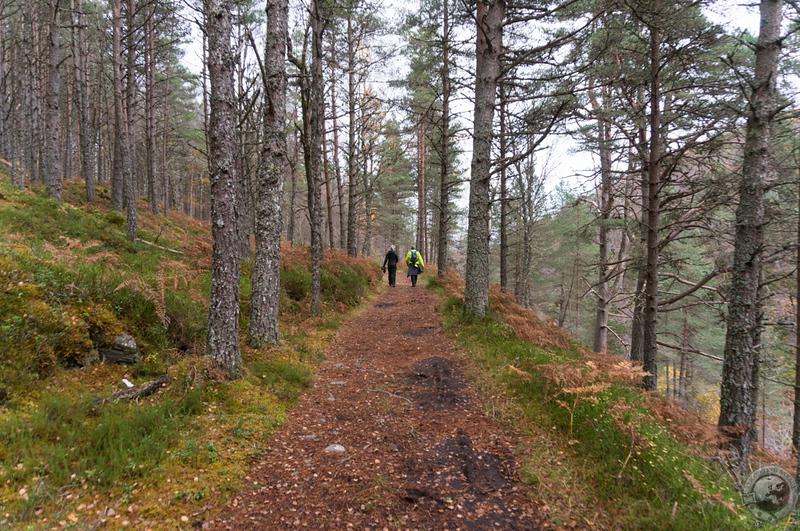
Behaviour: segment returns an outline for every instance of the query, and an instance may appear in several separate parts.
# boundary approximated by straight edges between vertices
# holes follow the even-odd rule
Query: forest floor
[[[300,398],[286,423],[277,431],[268,450],[246,478],[251,486],[238,494],[216,519],[203,526],[219,530],[344,529],[461,530],[534,530],[546,528],[544,512],[520,477],[519,434],[493,420],[484,410],[484,401],[462,372],[462,360],[442,330],[434,295],[421,286],[413,287],[403,277],[396,288],[389,288],[365,310],[350,320],[329,347],[314,386]]]

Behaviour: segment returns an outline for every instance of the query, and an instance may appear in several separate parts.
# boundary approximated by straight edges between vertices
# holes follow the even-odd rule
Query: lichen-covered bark
[[[757,439],[756,417],[759,381],[761,312],[760,289],[765,208],[764,191],[768,162],[771,124],[776,112],[776,80],[779,60],[783,0],[762,0],[760,4],[761,24],[757,46],[755,68],[746,133],[742,174],[739,191],[739,203],[736,214],[735,245],[721,389],[719,426],[731,439],[730,447],[740,453],[742,467],[746,466],[752,445]]]
[[[502,45],[502,28],[505,0],[481,0],[477,4],[476,74],[473,149],[473,157],[471,167],[465,296],[465,310],[477,317],[484,317],[488,309],[489,281],[490,191],[492,129],[497,85],[500,69],[500,57]]]
[[[312,42],[312,61],[310,102],[310,156],[312,163],[311,167],[306,168],[308,182],[309,216],[311,235],[311,272],[312,276],[311,297],[311,314],[317,316],[321,314],[321,263],[323,255],[322,239],[321,189],[322,157],[322,143],[325,132],[324,122],[325,112],[323,95],[324,85],[323,69],[322,65],[323,55],[322,49],[325,24],[321,11],[323,6],[320,0],[314,0],[311,14]]]
[[[267,27],[265,65],[266,70],[265,91],[267,98],[264,119],[264,144],[261,154],[261,164],[256,185],[255,240],[256,245],[252,279],[251,315],[250,320],[250,345],[256,348],[279,342],[279,330],[278,326],[279,304],[282,216],[282,202],[286,164],[285,109],[286,87],[286,46],[288,30],[288,0],[269,0],[267,4]]]
[[[211,185],[211,217],[213,248],[207,346],[208,355],[226,368],[232,377],[241,376],[241,354],[239,348],[239,293],[240,263],[237,232],[236,189],[237,180],[235,159],[236,147],[236,137],[235,100],[233,74],[235,59],[231,49],[231,4],[226,0],[204,0],[204,11],[208,41],[208,67],[210,86],[210,112],[208,138],[209,154],[209,169]]]

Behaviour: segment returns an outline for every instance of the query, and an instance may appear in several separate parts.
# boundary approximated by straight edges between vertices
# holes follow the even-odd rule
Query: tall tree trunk
[[[339,230],[339,237],[338,248],[343,249],[347,249],[347,220],[345,210],[345,198],[344,186],[342,180],[342,172],[339,157],[338,114],[336,98],[336,88],[335,75],[331,75],[331,106],[330,111],[332,118],[333,140],[332,144],[334,173],[336,181],[336,194],[338,202]],[[331,57],[334,57],[335,43],[335,39],[331,39]],[[331,67],[332,72],[334,72],[335,62],[332,60]],[[334,246],[333,241],[330,246]]]
[[[368,256],[371,254],[371,249],[372,227],[373,223],[372,218],[372,185],[370,177],[370,172],[367,158],[368,156],[367,147],[363,146],[361,150],[364,158],[363,165],[365,169],[363,177],[364,187],[364,207],[365,211],[364,238],[362,246],[362,256]],[[362,112],[362,121],[366,119]]]
[[[300,144],[299,137],[299,131],[297,127],[293,127],[293,138],[291,155],[289,160],[290,167],[289,172],[291,188],[289,194],[288,217],[288,225],[286,239],[293,248],[295,241],[296,215],[297,193],[297,178],[299,163],[299,148]],[[297,112],[295,108],[292,123],[297,123]]]
[[[777,110],[777,91],[776,84],[781,44],[781,24],[783,16],[783,0],[760,0],[761,25],[756,51],[754,78],[748,101],[749,105],[743,163],[736,217],[735,243],[721,388],[719,426],[730,439],[729,447],[739,452],[742,468],[747,465],[752,445],[757,439],[756,421],[759,385],[761,316],[760,290],[765,209],[764,189],[768,166],[771,125]]]
[[[238,226],[236,196],[237,185],[236,164],[236,98],[234,88],[234,73],[235,57],[231,47],[232,26],[231,5],[229,0],[204,0],[204,14],[208,44],[208,70],[210,86],[209,104],[210,110],[208,135],[209,155],[209,174],[211,185],[211,220],[213,247],[207,347],[208,355],[227,369],[231,377],[240,377],[242,369],[242,361],[239,345],[239,312],[240,256],[238,246]]]
[[[659,28],[651,24],[650,29],[650,107],[649,126],[650,138],[648,168],[648,222],[646,226],[646,263],[642,354],[643,370],[650,374],[644,377],[644,389],[652,391],[657,389],[657,332],[659,287],[658,282],[658,275],[660,264],[659,229],[661,205],[661,116],[660,87],[661,55],[660,51],[661,37]],[[654,11],[658,10],[658,2],[654,2]]]
[[[643,362],[645,288],[646,282],[646,260],[641,256],[636,262],[637,281],[634,293],[634,306],[632,318],[630,360],[637,362]],[[642,125],[639,129],[639,153],[641,166],[639,171],[641,210],[640,217],[639,234],[641,242],[647,242],[649,203],[648,161],[646,157],[647,149],[647,134],[645,129]],[[639,97],[642,102],[644,97]]]
[[[63,109],[61,123],[62,137],[60,143],[60,151],[62,155],[62,169],[61,180],[74,177],[74,171],[73,166],[74,162],[73,157],[73,117],[74,83],[66,83],[61,90],[64,92],[62,100],[64,105],[67,108]]]
[[[48,195],[59,202],[63,200],[62,175],[61,122],[60,102],[61,98],[61,86],[59,69],[60,57],[60,0],[50,0],[48,18],[48,51],[47,74],[45,103],[46,109],[46,129],[47,145],[44,151],[44,177]]]
[[[594,352],[606,352],[608,340],[608,325],[610,309],[609,284],[609,259],[610,255],[609,244],[610,222],[614,199],[612,187],[612,178],[610,125],[606,119],[605,106],[608,99],[607,94],[603,94],[602,104],[592,94],[592,104],[598,116],[597,122],[601,180],[599,191],[598,248],[599,253],[598,274],[599,278],[596,288],[597,301],[593,347]]]
[[[478,0],[476,18],[477,23],[475,100],[474,119],[473,155],[471,167],[467,248],[466,280],[464,302],[466,311],[477,317],[485,317],[488,310],[489,291],[490,187],[492,130],[497,83],[499,77],[505,0]]]
[[[151,2],[148,7],[149,11],[147,23],[146,48],[145,52],[146,64],[145,70],[146,76],[145,99],[145,124],[146,156],[147,166],[146,170],[147,182],[147,194],[150,207],[152,213],[158,215],[160,211],[159,206],[160,195],[157,179],[157,146],[158,136],[156,130],[156,75],[155,12],[155,2]],[[164,208],[166,212],[167,207],[165,203]]]
[[[124,188],[126,215],[126,226],[128,238],[132,241],[136,241],[138,229],[137,211],[138,189],[137,169],[135,164],[136,158],[136,133],[135,104],[137,93],[135,70],[136,66],[136,43],[135,24],[136,4],[135,0],[127,0],[127,48],[126,52],[127,64],[127,77],[125,101],[125,116],[128,150],[126,170],[124,174],[125,181]]]
[[[286,91],[286,46],[288,31],[288,0],[269,0],[267,4],[267,26],[264,87],[267,100],[264,121],[264,142],[256,187],[255,234],[255,258],[253,267],[250,327],[250,345],[255,348],[279,342],[279,303],[283,190],[286,167],[286,121],[285,117]]]
[[[251,138],[257,136],[251,131],[256,127],[237,127],[238,141],[238,148],[236,160],[237,168],[237,174],[239,178],[237,194],[237,205],[239,232],[239,248],[240,256],[243,261],[249,259],[251,255],[251,235],[254,231],[254,208],[255,186],[253,173],[258,170],[252,168],[253,158],[258,155],[252,150],[255,143],[251,142]],[[235,72],[236,95],[245,95],[249,80],[243,68],[237,68]],[[250,112],[246,109],[250,104],[247,97],[238,97],[237,116],[244,116]],[[240,43],[246,40],[244,36],[246,30],[242,24],[236,24],[236,34],[233,41]],[[234,18],[243,17],[242,6],[237,4]],[[240,53],[236,53],[242,62],[248,61],[246,57]]]
[[[90,116],[89,89],[89,45],[86,34],[86,19],[83,7],[83,0],[72,0],[71,4],[73,24],[73,49],[75,76],[78,102],[79,126],[79,139],[81,162],[81,177],[84,179],[87,203],[93,204],[96,196],[95,149]]]
[[[354,257],[358,255],[357,242],[357,217],[358,213],[357,202],[358,183],[357,126],[357,84],[355,75],[356,63],[356,57],[355,40],[353,28],[352,13],[348,10],[347,20],[348,86],[348,117],[349,121],[347,158],[348,168],[348,211],[347,234],[347,246],[348,254]]]
[[[533,162],[528,160],[524,168],[519,168],[517,172],[517,189],[519,193],[519,201],[518,214],[521,227],[521,237],[518,243],[517,260],[517,279],[514,292],[517,303],[524,307],[530,307],[531,301],[530,270],[531,272],[533,249],[534,217],[536,196],[540,193],[541,181],[535,181]]]
[[[328,155],[327,134],[323,133],[322,143],[323,171],[324,179],[324,183],[326,195],[326,209],[327,217],[326,221],[327,227],[329,248],[335,248],[336,244],[334,234],[334,200],[331,185],[332,176],[331,175]]]
[[[160,171],[160,182],[162,187],[161,196],[163,203],[163,215],[168,218],[170,209],[173,205],[175,200],[174,194],[173,181],[167,171],[167,156],[169,145],[169,126],[171,114],[168,102],[169,98],[169,93],[167,89],[162,92],[162,105],[164,110],[162,118],[161,144],[160,159],[159,163]],[[172,74],[170,66],[166,65],[165,77],[170,78]]]
[[[122,211],[124,204],[124,189],[126,181],[125,176],[127,169],[129,157],[125,113],[124,91],[123,87],[124,69],[122,50],[122,0],[114,0],[112,11],[113,34],[112,38],[113,66],[114,120],[114,153],[113,168],[111,178],[111,186],[112,206],[115,210]]]
[[[439,214],[438,239],[437,247],[438,253],[436,262],[438,269],[438,275],[442,276],[447,272],[450,216],[450,181],[449,177],[450,139],[450,21],[448,0],[443,0],[442,13],[442,33],[443,37],[442,56],[442,116],[440,192],[439,197],[440,201]]]
[[[673,389],[676,394],[675,397],[679,400],[683,400],[684,377],[684,373],[686,362],[687,350],[689,347],[689,337],[690,333],[689,320],[689,312],[688,308],[684,308],[683,313],[683,328],[681,349],[679,353],[679,364],[680,370],[677,383],[673,384]]]
[[[321,11],[322,7],[319,0],[314,0],[311,7],[312,60],[309,84],[307,88],[307,96],[304,100],[304,113],[306,173],[308,192],[309,217],[311,237],[311,274],[312,278],[311,295],[311,315],[316,316],[321,315],[321,264],[323,252],[322,245],[321,184],[322,158],[322,143],[324,132],[324,119],[325,113],[323,95],[323,55],[322,50],[323,42],[324,22]]]
[[[794,394],[793,417],[792,444],[795,452],[796,463],[796,474],[795,479],[800,485],[800,186],[798,186],[797,222],[795,270],[796,268],[795,318],[796,322],[795,331],[795,381]]]
[[[427,164],[427,156],[426,131],[424,117],[420,124],[419,139],[418,143],[419,147],[419,162],[417,186],[417,193],[418,205],[416,225],[416,248],[425,253],[426,251],[425,246],[426,240],[425,236],[426,222],[426,181],[425,177]]]
[[[500,172],[500,225],[499,229],[500,233],[500,286],[504,291],[508,290],[508,257],[509,253],[508,234],[508,209],[507,170],[506,161],[508,154],[506,132],[506,101],[504,88],[501,84],[499,88],[500,100],[499,104],[500,140],[500,151],[499,155],[502,166]],[[521,304],[518,298],[517,302]]]

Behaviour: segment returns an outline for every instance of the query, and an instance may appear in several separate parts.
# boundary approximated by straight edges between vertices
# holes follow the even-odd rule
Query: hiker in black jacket
[[[385,272],[388,265],[388,282],[391,287],[395,287],[396,282],[396,278],[397,264],[399,261],[399,257],[395,250],[395,246],[392,245],[386,255],[384,261],[382,268],[382,271]]]

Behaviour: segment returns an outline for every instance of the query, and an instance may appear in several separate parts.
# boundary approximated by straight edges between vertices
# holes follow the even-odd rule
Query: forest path
[[[451,530],[539,530],[543,517],[535,502],[524,494],[528,489],[520,480],[515,438],[485,414],[483,404],[462,373],[451,341],[442,333],[440,317],[435,313],[436,297],[426,289],[402,282],[395,288],[389,288],[365,310],[347,323],[330,346],[314,386],[301,397],[286,422],[275,435],[268,450],[246,478],[253,487],[242,491],[215,520],[204,525],[212,529],[247,529],[272,530],[293,529],[336,530],[356,529]]]

